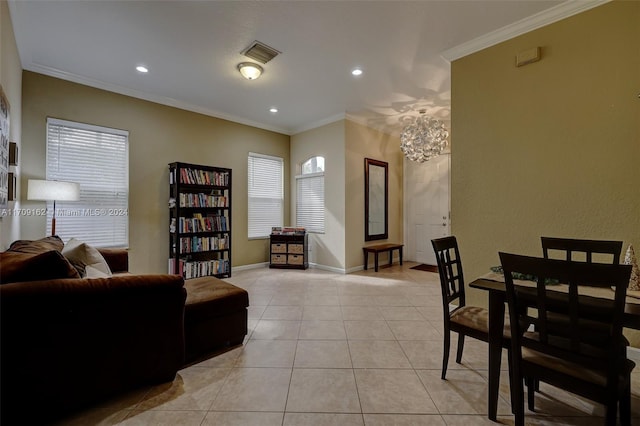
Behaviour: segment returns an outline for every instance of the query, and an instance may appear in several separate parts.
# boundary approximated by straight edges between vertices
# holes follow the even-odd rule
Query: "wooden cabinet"
[[[302,234],[272,234],[270,237],[270,268],[308,269],[308,238],[306,233]]]
[[[231,243],[232,239],[231,212],[231,187],[232,169],[175,162],[169,165],[170,194],[169,203],[169,222],[170,240],[169,273],[180,274],[186,279],[204,276],[231,277]]]

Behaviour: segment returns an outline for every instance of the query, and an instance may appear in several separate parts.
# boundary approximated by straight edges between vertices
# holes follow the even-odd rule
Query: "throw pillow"
[[[16,252],[8,251],[0,253],[0,284],[28,281],[33,281],[63,278],[80,278],[76,270],[62,255],[59,251],[51,250],[46,252],[37,254]]]
[[[81,277],[86,278],[108,277],[112,275],[111,271],[106,261],[97,249],[79,240],[72,238],[63,248],[62,253],[77,270]],[[90,267],[89,271],[86,267]]]
[[[627,250],[625,255],[624,264],[632,265],[632,270],[628,288],[629,291],[640,291],[640,271],[634,250],[632,245],[630,244]]]
[[[17,240],[12,243],[7,251],[37,254],[46,252],[51,250],[62,251],[64,246],[63,241],[57,236],[50,236],[37,240]]]

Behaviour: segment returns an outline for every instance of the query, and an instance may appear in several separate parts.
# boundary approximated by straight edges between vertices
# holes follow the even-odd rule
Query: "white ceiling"
[[[487,1],[187,1],[183,0],[123,1],[84,0],[78,1],[40,0],[9,0],[10,12],[23,69],[29,70],[145,99],[288,134],[293,134],[346,116],[374,127],[396,134],[403,120],[416,115],[419,109],[446,121],[450,119],[450,66],[447,60],[481,48],[595,5],[601,1],[519,0]],[[259,80],[249,81],[241,77],[236,67],[238,63],[250,60],[241,54],[256,39],[283,52],[264,66],[265,72]],[[142,63],[151,70],[145,76],[134,69]],[[349,72],[359,66],[365,73],[356,79]],[[280,110],[275,114],[268,111],[275,106]]]

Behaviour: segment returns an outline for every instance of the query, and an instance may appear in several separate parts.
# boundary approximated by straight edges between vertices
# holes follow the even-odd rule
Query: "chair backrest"
[[[521,358],[521,348],[527,348],[559,358],[584,367],[606,371],[609,383],[617,383],[617,375],[620,369],[625,349],[622,337],[622,325],[626,291],[631,271],[630,265],[591,263],[539,258],[503,253],[499,253],[504,272],[512,333],[512,351],[516,361]],[[513,285],[512,272],[528,274],[537,277],[535,286],[529,287]],[[600,298],[583,294],[593,287],[612,288],[611,299]],[[525,332],[524,325],[535,324],[535,332]],[[563,284],[549,285],[550,280]]]
[[[432,244],[436,257],[442,292],[443,302],[443,307],[447,313],[449,304],[458,299],[458,306],[465,306],[465,299],[464,280],[462,264],[457,242],[455,235],[432,240]]]
[[[564,260],[573,261],[581,261],[589,263],[594,263],[594,254],[599,263],[608,263],[619,264],[623,241],[594,240],[547,237],[542,236],[541,240],[544,258],[560,258],[560,255]]]

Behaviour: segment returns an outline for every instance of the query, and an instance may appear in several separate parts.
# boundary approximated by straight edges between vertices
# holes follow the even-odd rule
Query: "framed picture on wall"
[[[0,86],[0,209],[5,209],[8,207],[9,173],[9,120],[9,104],[1,84]]]

